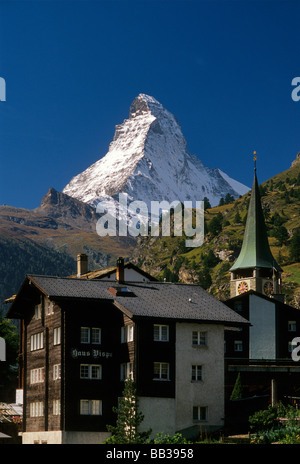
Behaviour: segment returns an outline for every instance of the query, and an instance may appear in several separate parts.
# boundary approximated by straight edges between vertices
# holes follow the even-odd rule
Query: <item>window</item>
[[[40,304],[36,305],[35,306],[35,318],[37,319],[41,319],[42,311],[42,305]]]
[[[191,377],[192,381],[203,381],[203,369],[202,365],[192,365],[192,375]]]
[[[80,378],[83,379],[101,379],[102,377],[102,366],[98,364],[81,364],[80,367]]]
[[[207,332],[201,331],[193,331],[192,334],[192,345],[195,346],[207,346]]]
[[[59,345],[61,342],[61,327],[56,327],[58,328],[54,328],[53,335],[54,333],[54,345]]]
[[[61,364],[57,364],[53,366],[53,380],[57,380],[61,378]]]
[[[242,341],[238,340],[235,340],[234,343],[234,350],[235,352],[239,352],[243,351],[243,345]]]
[[[120,366],[120,379],[121,381],[125,381],[128,377],[133,378],[133,363],[131,362],[127,363],[122,363]]]
[[[92,328],[92,344],[101,344],[101,329],[99,328]]]
[[[31,336],[30,341],[31,351],[42,349],[44,345],[43,344],[44,339],[43,336],[43,332],[41,332]]]
[[[61,403],[59,399],[55,399],[57,400],[53,400],[53,415],[60,415],[61,413]]]
[[[89,343],[90,341],[90,329],[87,327],[81,327],[81,340],[80,338],[81,343]]]
[[[84,399],[80,400],[80,414],[83,415],[102,415],[102,401],[100,400],[89,400]]]
[[[169,326],[167,325],[161,325],[155,324],[154,327],[154,341],[169,341]]]
[[[101,328],[97,328],[81,327],[81,331],[80,342],[86,344],[90,343],[95,344],[101,344]]]
[[[30,372],[30,383],[33,384],[40,383],[44,382],[44,368],[38,368],[34,369],[31,369]]]
[[[207,406],[194,406],[193,409],[193,420],[196,421],[207,421],[208,414],[208,410]]]
[[[133,324],[129,324],[129,325],[121,327],[121,343],[124,343],[133,341],[134,337],[134,326]]]
[[[155,380],[169,380],[169,363],[159,362],[155,362],[154,364],[154,368],[153,377]]]
[[[288,331],[295,332],[296,330],[296,321],[288,321]]]
[[[33,402],[31,403],[30,404],[30,417],[39,417],[44,415],[44,407],[43,402]]]

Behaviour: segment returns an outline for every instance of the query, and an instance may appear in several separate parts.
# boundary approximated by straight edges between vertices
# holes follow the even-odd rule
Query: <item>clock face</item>
[[[248,284],[246,282],[242,281],[238,286],[238,293],[241,294],[248,291]]]
[[[273,291],[273,285],[272,283],[268,281],[268,283],[267,281],[264,285],[264,291],[266,295],[270,295]]]

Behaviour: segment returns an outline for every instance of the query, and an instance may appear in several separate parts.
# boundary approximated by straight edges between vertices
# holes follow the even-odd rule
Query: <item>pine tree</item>
[[[243,390],[241,380],[240,372],[239,371],[237,378],[231,395],[230,400],[241,399],[243,395]]]
[[[122,398],[119,399],[118,407],[112,409],[117,415],[116,426],[107,425],[107,430],[113,434],[105,442],[105,444],[136,444],[145,443],[151,434],[151,430],[144,432],[139,432],[138,428],[144,418],[143,414],[138,411],[138,403],[135,384],[131,377],[128,377],[125,382]]]
[[[296,262],[300,261],[300,228],[299,228],[295,230],[292,238],[290,242],[289,251],[289,255],[291,262]]]
[[[239,211],[237,211],[234,218],[234,223],[241,223],[241,217]]]
[[[205,196],[203,200],[204,202],[204,210],[210,209],[211,207],[211,205],[209,199],[206,197]]]

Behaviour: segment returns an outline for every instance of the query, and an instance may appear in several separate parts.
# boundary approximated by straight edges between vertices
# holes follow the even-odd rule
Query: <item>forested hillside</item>
[[[204,243],[201,247],[189,249],[185,247],[185,236],[179,237],[148,237],[144,239],[140,238],[134,254],[135,263],[162,280],[177,282],[185,282],[198,283],[218,298],[224,299],[229,297],[229,270],[238,255],[241,248],[247,215],[247,210],[250,198],[250,192],[235,201],[229,196],[220,199],[219,205],[211,209],[208,201],[205,206],[205,238]],[[269,236],[269,241],[273,255],[283,269],[283,287],[287,303],[300,307],[300,161],[296,161],[287,171],[277,175],[260,185],[262,204]]]

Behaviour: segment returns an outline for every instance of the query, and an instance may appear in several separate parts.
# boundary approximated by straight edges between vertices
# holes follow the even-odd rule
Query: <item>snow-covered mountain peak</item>
[[[142,115],[148,112],[153,112],[155,115],[155,110],[158,109],[162,110],[163,106],[154,98],[145,94],[140,93],[136,98],[135,98],[130,107],[129,114],[129,118],[132,118],[138,115]]]
[[[220,198],[229,193],[235,197],[245,193],[248,189],[216,169],[205,168],[199,159],[188,152],[186,142],[179,124],[174,115],[167,110],[155,98],[145,94],[139,94],[130,105],[129,118],[124,120],[122,124],[116,126],[114,136],[106,155],[81,173],[74,177],[62,192],[96,206],[100,200],[114,197],[121,192],[127,193],[131,200],[142,200],[148,204],[153,200],[161,201],[165,200],[171,202],[175,200],[184,201],[190,200],[199,201],[206,197],[210,200],[212,206],[218,204]]]

